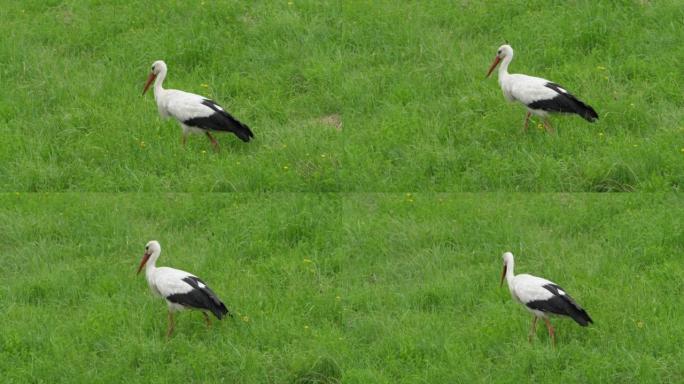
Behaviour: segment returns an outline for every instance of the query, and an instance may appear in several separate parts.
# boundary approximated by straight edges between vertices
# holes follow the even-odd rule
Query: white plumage
[[[167,267],[156,267],[156,262],[161,252],[161,245],[156,241],[149,241],[145,248],[145,252],[138,269],[138,273],[145,267],[145,274],[150,290],[156,295],[165,299],[167,303],[169,312],[168,316],[169,320],[167,332],[167,337],[172,334],[174,327],[173,313],[186,309],[194,309],[202,311],[208,326],[210,322],[207,312],[211,312],[220,320],[226,314],[230,315],[229,311],[212,290],[198,277],[186,271]]]
[[[530,115],[534,114],[543,118],[543,124],[549,132],[553,130],[548,119],[549,113],[573,113],[579,115],[589,122],[595,122],[599,117],[593,108],[578,99],[561,86],[546,79],[520,74],[508,74],[508,67],[513,58],[513,48],[509,45],[501,45],[488,71],[487,76],[491,74],[495,67],[501,63],[498,72],[498,80],[506,100],[510,102],[518,102],[526,106],[527,112],[523,129],[527,131]]]
[[[205,133],[216,149],[219,145],[209,131],[217,131],[232,132],[243,141],[248,142],[253,138],[253,134],[249,128],[229,114],[225,109],[212,100],[196,94],[172,89],[164,89],[163,85],[167,72],[167,65],[160,60],[153,63],[151,72],[144,87],[143,95],[147,90],[154,80],[154,95],[160,116],[164,118],[173,117],[179,122],[183,131],[182,143],[185,145],[188,133]]]
[[[512,253],[506,251],[503,255],[504,266],[501,281],[502,285],[505,278],[512,297],[534,315],[529,337],[531,342],[536,330],[536,323],[539,318],[544,319],[552,341],[555,346],[555,337],[554,330],[550,323],[548,318],[552,315],[567,316],[573,318],[581,327],[593,322],[585,310],[580,307],[562,288],[555,283],[543,278],[527,274],[514,275],[514,258]]]

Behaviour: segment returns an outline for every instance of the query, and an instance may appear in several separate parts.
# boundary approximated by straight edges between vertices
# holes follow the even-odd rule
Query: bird
[[[156,295],[164,298],[168,305],[168,324],[166,336],[170,337],[174,330],[174,312],[189,309],[201,310],[208,327],[212,324],[207,313],[211,313],[220,320],[227,315],[232,317],[231,312],[212,290],[198,277],[186,271],[167,267],[157,267],[156,262],[161,253],[161,247],[158,241],[152,240],[146,244],[145,251],[138,269],[137,274],[145,267],[145,276],[151,291]]]
[[[498,80],[507,101],[511,102],[516,101],[523,104],[527,109],[523,131],[527,131],[531,114],[541,117],[545,128],[548,132],[554,132],[547,116],[551,113],[565,113],[576,114],[590,122],[595,122],[599,118],[597,112],[590,106],[577,98],[560,85],[545,79],[521,74],[508,74],[508,67],[513,58],[514,53],[511,45],[505,44],[498,48],[497,53],[487,73],[486,78],[490,75],[499,63],[502,63],[498,70]]]
[[[534,315],[528,341],[532,342],[533,337],[536,333],[536,323],[539,318],[544,320],[553,345],[556,344],[554,329],[550,323],[549,316],[553,315],[566,316],[571,318],[582,327],[594,322],[589,315],[565,290],[555,283],[540,277],[527,274],[514,275],[514,255],[510,252],[504,252],[503,257],[503,270],[501,278],[501,287],[505,278],[512,297]]]
[[[167,64],[161,60],[157,60],[152,65],[151,70],[143,90],[143,96],[154,81],[154,95],[160,116],[165,119],[171,116],[179,122],[183,130],[182,143],[185,147],[188,133],[204,133],[211,142],[214,148],[218,152],[218,141],[211,135],[211,131],[220,132],[232,132],[242,141],[249,142],[254,136],[249,127],[239,121],[213,100],[196,94],[173,89],[164,89],[163,85],[167,72]]]

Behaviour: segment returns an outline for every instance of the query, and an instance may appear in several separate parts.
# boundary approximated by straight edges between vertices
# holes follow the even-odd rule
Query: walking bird
[[[146,279],[151,290],[155,295],[163,297],[168,305],[168,320],[167,337],[170,337],[174,329],[174,312],[186,309],[201,310],[208,326],[212,325],[207,312],[211,313],[220,320],[226,315],[232,316],[228,309],[212,290],[198,277],[185,271],[167,267],[156,267],[156,262],[160,255],[161,249],[159,242],[153,240],[146,244],[144,254],[137,272],[139,274],[144,267]]]
[[[565,290],[555,283],[540,277],[524,274],[514,275],[514,258],[512,253],[507,252],[503,254],[503,272],[501,278],[501,287],[505,279],[507,283],[512,297],[526,308],[534,316],[529,336],[530,343],[536,332],[536,323],[539,318],[544,320],[554,347],[555,345],[555,334],[549,320],[549,315],[557,315],[570,317],[581,326],[586,326],[593,322],[589,315]]]
[[[592,107],[581,101],[558,84],[542,78],[529,76],[521,74],[508,74],[508,67],[513,58],[513,48],[508,44],[500,46],[486,76],[490,75],[499,63],[502,63],[498,70],[498,81],[502,89],[505,98],[510,102],[516,101],[524,105],[527,109],[524,125],[524,131],[527,130],[531,113],[540,116],[547,131],[552,133],[553,129],[548,119],[549,113],[567,113],[576,114],[590,122],[594,122],[598,119],[598,115]]]
[[[174,117],[180,124],[183,131],[182,142],[185,146],[188,133],[204,133],[211,142],[215,150],[218,150],[218,143],[210,132],[231,132],[244,142],[249,142],[254,136],[249,127],[236,119],[214,101],[199,95],[178,90],[162,88],[167,72],[167,66],[164,61],[159,60],[154,62],[149,76],[143,90],[143,96],[154,81],[154,95],[158,108],[159,113],[162,118]]]

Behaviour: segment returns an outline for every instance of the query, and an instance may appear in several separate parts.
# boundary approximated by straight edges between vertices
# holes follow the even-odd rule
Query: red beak
[[[487,73],[486,78],[490,76],[491,73],[499,63],[502,60],[497,56],[496,56],[493,61]]]
[[[155,80],[156,76],[154,73],[150,73],[150,74],[146,82],[144,87],[143,94],[144,95],[153,81]]]
[[[502,271],[500,287],[504,286],[503,285],[504,279],[507,271],[507,267],[504,263],[503,271]]]
[[[139,274],[145,265],[151,255],[152,254],[145,253],[142,259],[136,274]]]

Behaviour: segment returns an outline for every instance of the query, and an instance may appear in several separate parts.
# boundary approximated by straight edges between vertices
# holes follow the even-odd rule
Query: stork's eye
[[[149,246],[146,246],[145,249],[148,250],[149,248]]]
[[[500,49],[497,53],[497,54],[501,54],[502,52]]]

